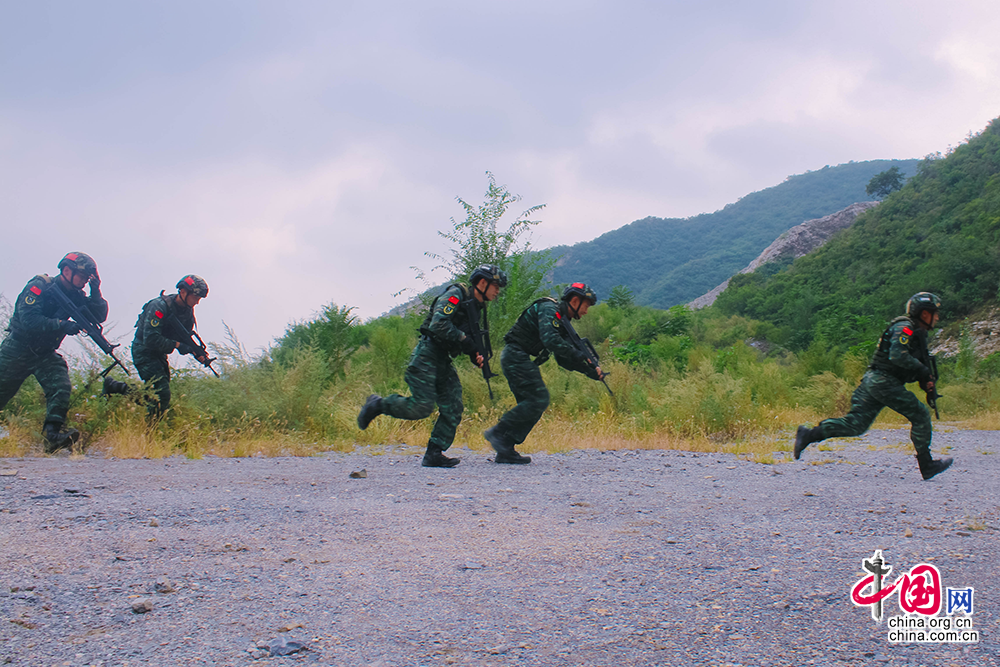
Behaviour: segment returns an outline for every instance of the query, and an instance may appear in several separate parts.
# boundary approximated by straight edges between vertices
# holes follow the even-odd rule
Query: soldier
[[[83,252],[71,252],[58,263],[59,276],[38,275],[31,279],[17,298],[8,329],[10,333],[0,345],[0,410],[6,405],[29,375],[34,375],[46,396],[46,415],[42,433],[46,442],[44,450],[48,453],[73,445],[80,437],[76,429],[64,428],[72,389],[66,362],[56,351],[66,335],[76,335],[83,329],[61,311],[52,290],[60,290],[79,307],[87,307],[99,322],[104,322],[108,314],[108,304],[99,291],[101,281],[95,261]],[[83,287],[89,283],[89,297],[84,294]]]
[[[939,460],[933,460],[930,449],[932,426],[929,410],[904,385],[918,380],[921,387],[930,394],[934,393],[936,380],[930,368],[930,357],[927,345],[927,333],[938,323],[940,300],[935,294],[920,292],[909,299],[906,306],[906,315],[894,319],[882,335],[870,366],[852,396],[850,412],[844,417],[827,419],[811,429],[803,425],[798,427],[794,449],[794,459],[799,459],[802,452],[809,444],[833,437],[848,437],[860,435],[866,432],[881,410],[886,406],[907,418],[911,423],[911,439],[915,448],[919,469],[925,481],[947,469],[954,461],[950,457]]]
[[[131,350],[133,361],[141,379],[146,382],[150,382],[157,399],[146,407],[151,419],[159,418],[169,407],[171,397],[168,355],[176,350],[181,354],[197,355],[198,351],[174,338],[172,323],[174,319],[190,332],[196,328],[194,309],[209,292],[207,282],[199,276],[191,274],[182,278],[176,285],[177,293],[172,295],[161,294],[145,304],[136,324],[136,331]],[[104,394],[129,394],[129,387],[123,382],[108,377],[104,381]],[[206,356],[195,356],[200,362],[205,363]]]
[[[569,370],[578,371],[598,381],[604,377],[600,367],[589,364],[586,355],[569,341],[566,329],[572,319],[580,319],[597,300],[596,294],[582,282],[569,284],[559,302],[549,296],[534,302],[524,311],[504,338],[506,344],[501,355],[501,367],[518,405],[503,415],[497,424],[484,432],[484,436],[497,453],[495,463],[528,464],[532,459],[517,452],[515,446],[523,442],[549,405],[549,393],[543,381],[539,367],[552,353],[559,365]]]
[[[467,354],[476,366],[482,367],[484,359],[473,339],[471,321],[479,322],[481,314],[485,316],[487,302],[493,301],[507,284],[507,275],[495,265],[482,265],[470,275],[471,287],[462,283],[451,284],[432,304],[429,313],[420,328],[421,337],[412,354],[404,377],[412,396],[404,397],[396,394],[382,398],[375,394],[369,396],[358,416],[358,427],[365,430],[374,418],[382,414],[402,419],[415,420],[429,417],[436,403],[440,410],[421,463],[425,467],[455,467],[461,459],[447,457],[444,453],[452,445],[463,409],[461,384],[451,359],[462,353]]]

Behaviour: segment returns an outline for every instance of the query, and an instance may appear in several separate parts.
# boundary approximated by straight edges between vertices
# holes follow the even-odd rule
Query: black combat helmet
[[[591,306],[596,305],[598,299],[596,293],[584,283],[580,282],[574,282],[566,287],[562,295],[561,300],[568,302],[573,296],[577,296],[584,300],[588,300]]]
[[[93,258],[85,253],[79,252],[70,252],[63,257],[58,264],[58,268],[60,273],[64,267],[69,267],[73,271],[85,275],[89,278],[94,276],[97,272],[97,266]]]
[[[177,283],[176,287],[178,290],[183,289],[187,290],[191,294],[204,298],[208,295],[209,289],[206,281],[200,276],[194,274],[190,274],[185,276]]]
[[[497,265],[487,264],[478,267],[470,276],[470,282],[474,287],[480,279],[485,279],[490,283],[494,283],[503,288],[507,286],[508,282],[508,278],[505,272],[501,270]]]
[[[941,301],[939,297],[932,293],[928,292],[921,292],[912,296],[908,301],[906,305],[906,315],[915,319],[920,317],[920,313],[924,311],[938,312],[941,305]]]

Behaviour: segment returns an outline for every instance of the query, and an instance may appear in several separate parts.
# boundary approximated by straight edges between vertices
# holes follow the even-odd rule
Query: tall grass
[[[696,321],[692,329],[698,341],[674,330],[677,318],[647,318],[629,322],[627,314],[602,312],[597,307],[590,333],[598,345],[613,397],[599,383],[548,362],[540,368],[551,395],[551,405],[522,448],[526,452],[596,449],[666,448],[731,452],[769,461],[774,450],[788,450],[795,426],[845,413],[868,360],[852,355],[832,357],[815,350],[798,355],[782,350],[763,351],[740,337],[754,332],[752,323],[736,318],[713,328]],[[425,445],[435,416],[414,423],[380,416],[363,432],[356,425],[357,412],[368,394],[409,393],[402,376],[415,340],[419,316],[383,319],[366,325],[363,345],[333,370],[323,349],[311,345],[285,351],[281,364],[267,354],[251,358],[235,338],[216,348],[223,378],[218,379],[198,369],[180,368],[173,373],[171,411],[159,422],[148,424],[144,406],[134,397],[100,397],[99,359],[74,361],[71,424],[86,434],[81,444],[93,451],[120,458],[307,455],[325,451],[407,444],[419,449]],[[956,380],[945,371],[939,405],[944,419],[972,428],[1000,428],[1000,378],[975,372],[975,362]],[[455,362],[463,387],[464,414],[455,445],[489,451],[481,433],[516,403],[502,376],[491,380],[495,398],[491,402],[481,372],[460,356]],[[6,436],[0,438],[0,457],[40,454],[40,429],[45,407],[41,389],[31,378],[0,417]],[[624,347],[614,333],[626,325],[642,333],[647,342]],[[886,409],[875,426],[898,427],[907,421]]]

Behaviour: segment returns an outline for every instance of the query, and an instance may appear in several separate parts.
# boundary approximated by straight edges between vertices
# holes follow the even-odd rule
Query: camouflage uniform
[[[193,309],[182,303],[178,303],[176,295],[164,295],[161,291],[161,295],[146,303],[136,323],[136,331],[131,350],[133,361],[140,377],[143,381],[152,382],[153,390],[157,397],[157,402],[146,406],[151,417],[159,416],[169,408],[171,396],[170,389],[170,369],[167,356],[176,349],[178,341],[170,337],[165,332],[165,320],[172,313],[184,327],[190,330],[196,326]]]
[[[908,317],[904,316],[895,319],[882,335],[870,367],[852,396],[850,412],[844,417],[824,420],[817,426],[819,439],[856,436],[865,433],[882,409],[887,407],[906,417],[911,423],[911,439],[918,455],[929,456],[932,433],[932,426],[929,410],[914,394],[905,388],[905,384],[918,381],[923,384],[931,378],[927,345],[927,332]]]
[[[550,395],[542,379],[539,366],[546,361],[551,353],[559,365],[571,371],[578,371],[594,379],[600,379],[595,368],[586,363],[585,356],[570,343],[565,332],[564,322],[569,320],[567,302],[544,298],[531,304],[522,314],[504,338],[506,345],[501,354],[501,367],[517,402],[516,406],[504,414],[493,431],[501,438],[509,439],[515,446],[523,442],[549,405]],[[530,356],[537,356],[533,362]]]
[[[82,290],[67,286],[61,278],[39,275],[30,280],[17,298],[8,330],[10,334],[0,344],[0,409],[6,406],[28,376],[34,375],[44,391],[47,409],[45,423],[61,427],[66,421],[72,387],[70,382],[67,364],[61,355],[56,352],[65,336],[63,321],[66,315],[60,312],[55,298],[50,295],[51,290],[61,289],[78,306],[88,308],[98,322],[104,322],[108,314],[108,304],[101,295],[99,289],[92,287],[90,297],[86,296]]]
[[[416,420],[428,417],[432,412],[436,403],[440,412],[427,445],[445,451],[452,445],[463,411],[462,388],[451,359],[462,353],[473,354],[468,310],[470,306],[477,320],[481,316],[482,306],[471,294],[471,289],[462,284],[453,284],[435,300],[428,316],[420,330],[422,335],[411,356],[404,378],[410,389],[411,396],[390,395],[381,399],[381,414],[408,420]]]

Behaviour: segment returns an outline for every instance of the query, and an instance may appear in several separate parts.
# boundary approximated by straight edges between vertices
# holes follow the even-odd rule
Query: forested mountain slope
[[[773,324],[775,341],[801,350],[817,339],[825,345],[844,346],[858,344],[878,336],[886,321],[901,312],[907,298],[917,291],[932,291],[943,297],[943,321],[952,321],[996,300],[1000,275],[1000,118],[944,158],[923,160],[908,183],[819,250],[795,261],[791,266],[772,275],[760,272],[735,276],[713,306],[727,314],[739,314]]]
[[[895,166],[908,176],[915,172],[918,160],[880,160],[844,164],[790,177],[779,185],[748,195],[718,211],[685,219],[645,218],[605,234],[592,241],[551,249],[559,259],[553,274],[555,283],[583,280],[595,287],[600,295],[607,295],[613,286],[624,285],[630,288],[639,304],[665,308],[688,301],[710,290],[743,268],[782,233],[806,220],[822,217],[843,209],[853,203],[870,199],[864,189],[874,175]]]

